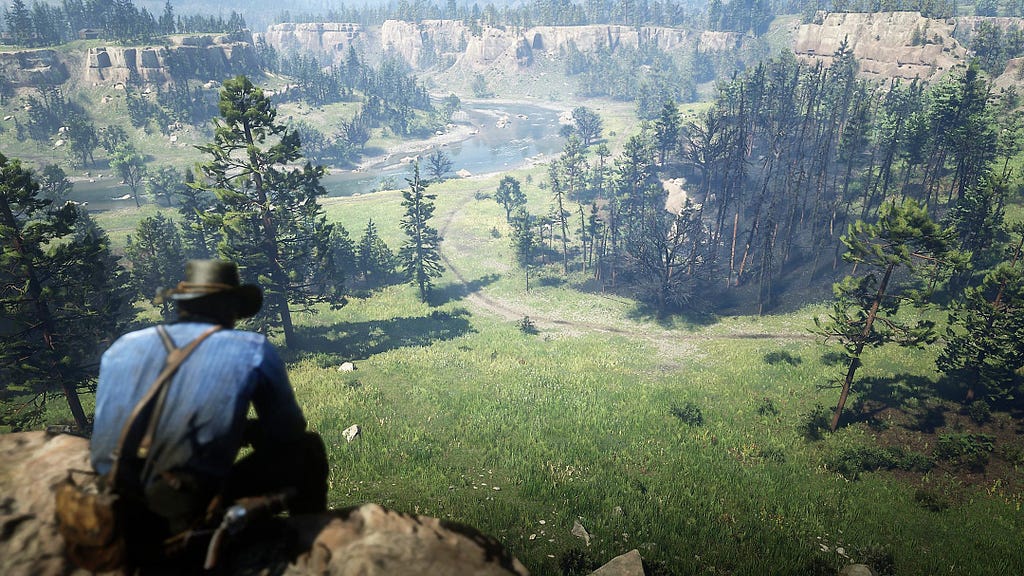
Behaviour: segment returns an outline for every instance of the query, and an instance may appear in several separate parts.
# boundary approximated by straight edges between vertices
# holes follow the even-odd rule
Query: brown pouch
[[[87,473],[89,480],[80,482],[75,479],[75,471],[71,471],[67,477],[55,486],[56,518],[58,529],[65,542],[68,557],[78,567],[95,572],[103,572],[115,570],[123,566],[126,559],[126,549],[121,520],[119,516],[120,498],[108,490],[95,474]]]

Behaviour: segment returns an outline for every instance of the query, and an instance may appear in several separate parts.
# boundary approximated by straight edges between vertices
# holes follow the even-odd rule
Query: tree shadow
[[[489,285],[497,281],[501,277],[497,274],[491,273],[467,282],[456,282],[448,284],[442,287],[435,287],[430,293],[428,298],[430,306],[440,306],[452,302],[461,300]]]
[[[370,321],[338,324],[333,326],[306,327],[297,330],[299,345],[296,349],[296,356],[313,354],[326,355],[324,362],[351,360],[362,360],[376,354],[404,347],[426,346],[434,342],[450,340],[474,331],[468,319],[470,315],[466,309],[459,308],[451,311],[433,311],[429,315],[420,317],[404,317]]]
[[[925,377],[908,374],[899,374],[892,377],[867,377],[857,379],[854,385],[858,391],[861,398],[874,401],[892,408],[905,409],[911,404],[934,396],[933,381]]]
[[[718,322],[718,316],[709,311],[696,309],[679,311],[666,311],[660,310],[656,307],[644,302],[637,302],[626,314],[629,319],[639,322],[653,322],[665,329],[678,328],[680,321],[689,326],[694,327],[709,326]]]
[[[883,428],[888,425],[879,419],[879,415],[889,409],[897,410],[905,414],[908,418],[900,419],[902,427],[926,433],[933,433],[946,424],[947,406],[926,402],[935,396],[935,382],[925,377],[906,374],[901,374],[893,377],[869,377],[858,379],[855,383],[857,398],[848,414],[843,419],[845,424],[863,422],[874,428]]]

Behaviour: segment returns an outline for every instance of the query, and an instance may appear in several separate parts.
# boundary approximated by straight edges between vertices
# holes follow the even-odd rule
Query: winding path
[[[617,325],[607,322],[571,320],[546,313],[541,313],[527,305],[505,301],[486,294],[480,289],[469,291],[470,282],[463,271],[443,247],[452,240],[449,236],[453,224],[460,220],[466,202],[458,202],[455,208],[444,215],[440,229],[441,237],[446,240],[441,245],[440,256],[444,265],[457,281],[467,288],[467,294],[464,299],[473,308],[510,321],[518,320],[528,316],[539,327],[574,332],[594,332],[611,334],[648,341],[664,353],[675,354],[692,350],[696,341],[716,339],[744,340],[748,339],[815,340],[815,336],[808,332],[769,332],[739,331],[719,333],[693,332],[663,328],[651,323],[642,324],[628,321]],[[626,305],[627,301],[609,297]]]

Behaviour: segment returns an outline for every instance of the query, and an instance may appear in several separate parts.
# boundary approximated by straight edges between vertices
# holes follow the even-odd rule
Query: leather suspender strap
[[[157,330],[168,352],[164,367],[154,382],[133,409],[122,430],[117,447],[112,455],[113,462],[109,476],[111,483],[115,483],[124,447],[131,429],[146,407],[157,397],[157,402],[149,416],[146,431],[136,450],[136,457],[144,459],[148,457],[153,438],[166,398],[171,378],[183,362],[202,341],[223,327],[215,324],[183,348],[176,348],[163,326],[157,326]]]

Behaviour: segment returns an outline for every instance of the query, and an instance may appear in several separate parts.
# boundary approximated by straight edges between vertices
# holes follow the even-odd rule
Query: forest
[[[0,76],[1,137],[50,151],[50,160],[33,165],[9,147],[0,153],[0,381],[0,431],[17,432],[56,423],[87,432],[100,353],[124,331],[174,317],[170,304],[151,297],[177,279],[187,258],[230,258],[265,288],[265,308],[244,327],[267,334],[286,351],[297,389],[327,436],[341,426],[332,403],[379,423],[405,420],[400,381],[410,381],[410,411],[453,410],[450,423],[478,422],[472,456],[454,456],[472,473],[496,470],[528,500],[538,492],[569,525],[582,518],[606,537],[599,550],[559,535],[543,553],[527,541],[509,544],[545,573],[588,574],[596,557],[635,545],[618,534],[646,532],[654,573],[757,573],[749,562],[716,547],[707,558],[668,551],[677,532],[703,542],[721,531],[750,554],[779,545],[787,573],[836,573],[838,533],[820,555],[802,523],[817,521],[799,496],[779,489],[777,511],[723,487],[711,503],[673,491],[675,472],[652,471],[658,458],[710,468],[714,486],[771,483],[777,474],[841,501],[823,476],[840,478],[865,508],[891,485],[877,471],[894,471],[908,487],[891,507],[923,527],[952,508],[980,519],[991,505],[1003,519],[1021,502],[1019,429],[1024,403],[1024,180],[1024,104],[1016,86],[997,88],[993,80],[1024,52],[1024,28],[982,22],[970,39],[971,58],[936,80],[866,79],[846,40],[828,60],[809,62],[782,48],[759,60],[606,45],[584,52],[571,43],[552,66],[576,94],[562,103],[561,150],[540,162],[473,179],[454,178],[447,150],[439,145],[412,157],[406,177],[346,198],[328,197],[325,179],[400,143],[444,134],[468,106],[520,96],[492,91],[496,76],[476,73],[472,95],[445,84],[430,61],[419,72],[392,52],[373,57],[350,48],[333,63],[255,43],[259,69],[229,78],[187,77],[160,86],[134,78],[123,85],[124,117],[110,123],[90,96],[69,86],[23,87]],[[281,11],[274,22],[458,19],[480,28],[621,23],[764,35],[779,14],[812,21],[816,12],[912,10],[940,19],[970,10],[981,16],[1024,17],[1015,3],[857,2],[531,2],[521,5],[403,2],[388,5]],[[76,42],[85,28],[128,46],[191,32],[245,34],[249,14],[186,14],[167,0],[158,16],[130,0],[65,0],[58,4],[13,0],[4,6],[4,43],[32,49]],[[505,531],[501,518],[438,493],[435,484],[461,486],[433,447],[462,441],[403,422],[397,466],[335,446],[330,454],[360,473],[384,477],[365,494],[408,507],[426,497],[442,512]],[[914,558],[911,546],[873,541],[877,527],[851,528],[849,549],[894,573],[930,573],[954,561]],[[97,211],[74,199],[75,173],[110,172],[131,192],[129,208]],[[942,554],[992,558],[977,574],[1016,569],[999,537],[981,554],[966,540]],[[175,138],[187,125],[196,162],[145,152],[147,137]],[[640,457],[619,451],[596,418],[616,411],[610,398],[625,405],[622,419]],[[650,525],[664,502],[701,508],[708,524]],[[553,425],[528,416],[533,432],[511,431],[500,401],[528,410],[538,402]],[[532,504],[516,502],[506,510],[515,531],[536,536]],[[856,514],[838,505],[820,504],[820,531]],[[521,463],[494,452],[503,429],[525,455]],[[357,376],[337,375],[334,364],[353,357],[369,367]],[[592,480],[591,468],[615,472],[626,461],[621,485]],[[636,507],[638,518],[604,510],[616,498]],[[553,335],[564,326],[590,327],[601,336]],[[599,439],[566,433],[562,416]],[[403,473],[412,477],[409,489],[387,490]],[[667,439],[646,436],[652,417]],[[413,366],[423,359],[451,381]],[[501,319],[481,319],[480,309],[507,312]],[[253,1],[253,10],[276,11],[279,5]],[[352,497],[352,487],[332,492],[333,501]],[[571,511],[575,493],[591,508]],[[650,388],[622,390],[633,377]],[[170,60],[169,66],[191,71],[192,63]],[[622,319],[607,310],[626,302]],[[356,482],[345,470],[336,482]]]

